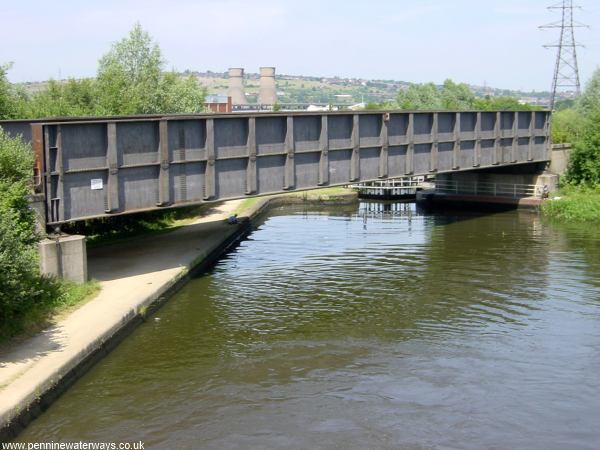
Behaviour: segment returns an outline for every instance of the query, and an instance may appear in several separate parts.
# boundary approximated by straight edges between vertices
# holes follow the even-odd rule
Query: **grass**
[[[543,215],[556,220],[566,222],[575,222],[600,223],[600,186],[593,187],[577,186],[568,186],[561,189],[558,195],[542,204],[542,211]]]
[[[237,216],[240,216],[244,214],[251,209],[264,198],[260,197],[252,197],[246,199],[242,201],[238,207],[234,210],[233,214]]]
[[[82,234],[86,236],[87,244],[89,248],[131,240],[141,236],[145,236],[170,232],[193,222],[199,217],[209,213],[214,205],[203,204],[188,207],[142,214],[89,221],[81,225],[77,225],[71,229],[67,227],[65,231],[74,234]]]
[[[337,186],[335,187],[331,187],[309,190],[293,192],[262,197],[253,197],[246,199],[238,206],[234,212],[235,215],[240,216],[246,214],[258,203],[264,199],[277,198],[301,199],[304,201],[314,202],[333,201],[337,199],[351,195],[356,197],[356,194],[354,190],[341,186]]]
[[[18,321],[4,324],[0,327],[0,346],[1,346],[16,338],[20,340],[29,337],[55,323],[65,317],[71,312],[96,296],[100,289],[99,283],[94,280],[81,284],[63,280],[55,280],[49,279],[48,283],[52,284],[52,288],[53,295],[31,307],[20,316]]]
[[[63,280],[61,281],[63,294],[53,306],[49,312],[53,315],[56,320],[60,319],[96,296],[100,290],[100,285],[95,279],[81,284]]]
[[[355,191],[344,186],[335,186],[333,187],[323,188],[305,191],[294,193],[297,195],[307,194],[309,198],[314,197],[332,196],[343,195],[349,194]]]

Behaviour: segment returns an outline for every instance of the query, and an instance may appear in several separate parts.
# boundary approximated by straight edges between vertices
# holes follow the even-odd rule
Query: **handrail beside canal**
[[[508,183],[498,183],[474,181],[473,182],[465,181],[441,180],[435,180],[435,192],[446,194],[452,194],[475,195],[481,196],[504,197],[520,198],[529,197],[542,198],[544,195],[544,186],[530,184]]]

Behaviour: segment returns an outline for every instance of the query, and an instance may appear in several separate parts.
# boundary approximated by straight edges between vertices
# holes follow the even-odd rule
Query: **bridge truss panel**
[[[48,225],[99,217],[297,190],[406,176],[451,172],[543,161],[549,160],[548,111],[507,112],[471,111],[465,112],[391,111],[365,112],[280,113],[112,118],[35,123],[43,137],[43,175],[41,184],[46,195]],[[0,125],[25,136],[28,130],[23,123],[6,123]]]

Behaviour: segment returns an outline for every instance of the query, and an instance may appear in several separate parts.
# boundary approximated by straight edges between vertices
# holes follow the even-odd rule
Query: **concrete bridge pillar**
[[[28,199],[30,208],[32,209],[35,215],[36,223],[36,232],[44,236],[46,232],[46,211],[45,194],[31,194]]]
[[[551,160],[549,168],[551,172],[559,175],[563,175],[566,171],[568,167],[571,152],[572,148],[571,144],[555,144],[551,146]]]
[[[40,270],[42,274],[49,275],[80,283],[86,282],[88,278],[86,240],[85,236],[77,235],[67,236],[63,235],[56,238],[45,238],[40,241],[38,245],[38,250],[40,261]],[[34,212],[36,220],[36,231],[41,235],[46,236],[46,224],[45,199],[43,194],[33,194],[29,196],[29,203],[30,207]]]
[[[536,176],[535,180],[536,188],[541,190],[545,185],[548,192],[555,192],[558,190],[559,178],[559,174],[549,173],[544,173]]]
[[[83,283],[87,281],[88,277],[86,240],[85,236],[77,235],[61,236],[54,238],[46,238],[39,243],[40,265],[40,269],[43,274],[54,276],[79,283]]]

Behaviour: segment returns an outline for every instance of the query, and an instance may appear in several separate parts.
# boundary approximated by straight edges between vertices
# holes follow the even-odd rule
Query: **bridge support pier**
[[[45,198],[44,194],[35,193],[30,195],[28,199],[29,205],[31,209],[34,213],[36,222],[35,226],[37,233],[45,235],[46,229],[46,207]]]
[[[463,172],[440,174],[436,176],[436,182],[441,183],[445,182],[468,188],[470,184],[475,188],[479,185],[481,188],[481,195],[494,186],[506,185],[507,190],[509,185],[518,187],[517,191],[522,193],[519,197],[524,197],[525,191],[521,190],[520,186],[534,186],[540,189],[547,185],[548,192],[555,192],[558,188],[558,175],[544,172],[535,174],[527,173],[493,173],[475,171]],[[472,192],[476,195],[480,192]],[[494,194],[491,190],[489,194]]]
[[[61,278],[79,283],[85,283],[88,278],[86,240],[85,236],[77,235],[59,236],[55,238],[46,238],[39,243],[40,265],[40,269],[43,274],[52,275]]]
[[[518,207],[534,207],[539,205],[548,194],[558,189],[558,175],[546,171],[543,165],[535,164],[510,167],[501,167],[494,169],[449,173],[436,175],[435,184],[435,189],[418,193],[417,201],[432,204],[468,205]]]

